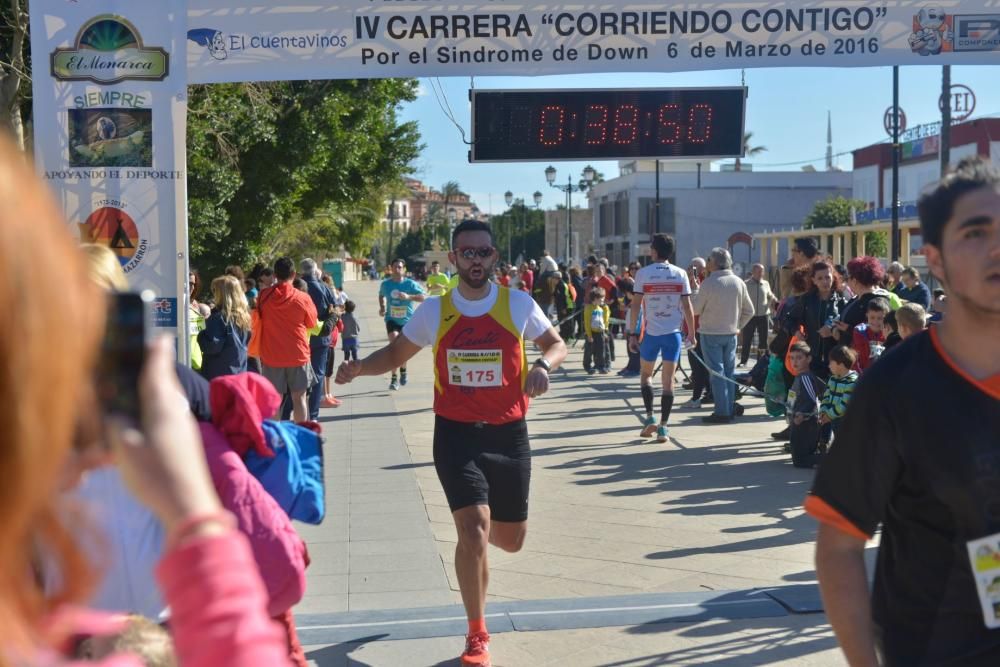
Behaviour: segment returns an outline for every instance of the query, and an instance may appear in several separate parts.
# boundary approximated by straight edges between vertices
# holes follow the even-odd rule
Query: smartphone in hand
[[[132,292],[113,293],[109,295],[106,329],[97,369],[97,390],[102,411],[105,416],[122,419],[134,426],[139,426],[141,421],[139,394],[139,378],[144,364],[151,327],[151,306],[154,294],[147,290],[140,293]]]

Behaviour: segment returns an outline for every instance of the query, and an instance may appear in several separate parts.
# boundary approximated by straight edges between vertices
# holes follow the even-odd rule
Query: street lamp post
[[[540,206],[543,196],[540,191],[535,191],[533,194],[534,209],[537,210]],[[524,245],[526,242],[522,228],[522,249],[524,252]],[[543,241],[544,239],[544,220],[543,222]]]
[[[566,245],[565,260],[568,266],[571,262],[571,247],[572,233],[571,200],[573,191],[583,192],[589,189],[595,178],[595,171],[589,164],[583,171],[583,176],[584,182],[578,185],[573,184],[571,175],[567,177],[567,184],[563,186],[555,184],[556,174],[556,170],[553,166],[549,166],[545,171],[546,179],[550,187],[558,189],[566,194],[566,208],[567,212],[566,231]]]
[[[449,208],[447,212],[447,216],[449,221],[449,226],[447,242],[449,249],[451,244],[451,235],[453,234],[455,226],[456,226],[457,214],[456,210],[453,208]]]
[[[509,215],[507,219],[506,229],[507,241],[507,261],[512,261],[512,234],[514,223],[514,211],[512,207],[514,200],[512,192],[508,190],[504,194],[504,200],[509,210]]]

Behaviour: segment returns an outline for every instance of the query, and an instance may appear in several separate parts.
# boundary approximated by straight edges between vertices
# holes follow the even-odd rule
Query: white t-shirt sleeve
[[[643,291],[644,283],[644,272],[641,270],[637,272],[634,280],[633,293],[637,295],[642,295]]]
[[[432,346],[436,340],[440,317],[440,297],[430,297],[418,306],[408,322],[404,325],[402,333],[411,342],[421,347]]]
[[[552,323],[532,297],[526,293],[512,290],[510,294],[511,302],[511,314],[513,322],[524,322],[523,339],[533,341],[541,336],[552,327]]]
[[[679,272],[683,282],[683,287],[682,296],[691,296],[691,290],[689,277],[686,271],[681,271]]]

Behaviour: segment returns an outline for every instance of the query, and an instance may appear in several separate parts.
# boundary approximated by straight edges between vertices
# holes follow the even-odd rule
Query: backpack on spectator
[[[321,524],[325,516],[325,488],[322,437],[315,431],[291,422],[264,420],[262,425],[268,449],[274,454],[270,457],[265,457],[252,449],[247,452],[245,460],[248,469],[292,519],[315,525]]]

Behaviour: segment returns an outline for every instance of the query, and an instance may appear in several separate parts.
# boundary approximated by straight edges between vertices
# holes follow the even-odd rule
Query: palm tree
[[[457,181],[448,181],[442,186],[441,193],[443,196],[443,202],[440,211],[442,219],[435,229],[441,228],[442,236],[447,240],[450,236],[450,221],[448,217],[450,203],[459,196],[463,194],[460,186]],[[435,232],[435,241],[439,235]]]
[[[742,148],[745,157],[751,157],[769,150],[764,146],[750,146],[753,132],[744,132],[743,139]],[[741,171],[741,160],[738,156],[735,162],[734,171]]]

